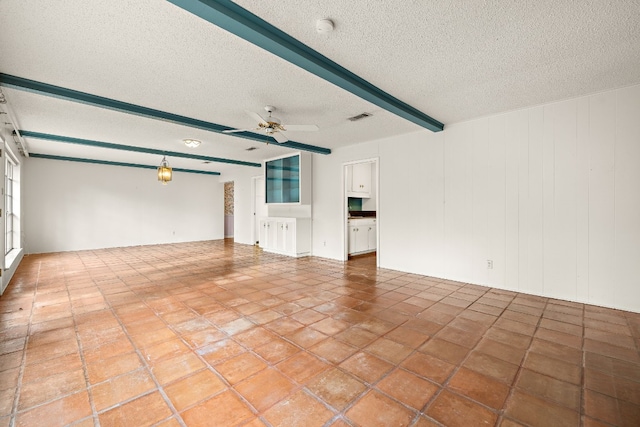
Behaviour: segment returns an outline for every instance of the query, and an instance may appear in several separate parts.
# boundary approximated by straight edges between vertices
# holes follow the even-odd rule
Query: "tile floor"
[[[463,426],[486,425],[515,426],[640,426],[640,315],[482,287],[376,268],[371,257],[358,258],[347,264],[316,258],[294,259],[266,254],[256,248],[223,241],[27,256],[0,303],[0,426],[82,426],[368,426]]]

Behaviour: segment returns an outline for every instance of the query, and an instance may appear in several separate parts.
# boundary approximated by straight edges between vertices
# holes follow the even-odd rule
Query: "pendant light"
[[[162,160],[160,165],[157,170],[158,174],[158,181],[161,181],[163,185],[164,185],[168,184],[166,183],[172,180],[172,169],[169,165],[165,155]]]

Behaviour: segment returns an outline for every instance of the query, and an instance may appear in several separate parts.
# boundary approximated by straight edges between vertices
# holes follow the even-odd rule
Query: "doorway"
[[[374,158],[351,162],[343,163],[343,188],[344,260],[354,264],[379,267],[381,250],[380,246],[379,229],[380,216],[379,205],[379,165],[378,158]]]
[[[224,182],[224,239],[233,239],[234,235],[234,181]]]
[[[253,217],[252,236],[252,241],[255,245],[259,244],[260,226],[260,218],[267,217],[267,206],[265,202],[265,191],[264,176],[252,177],[252,192],[253,196],[252,201],[252,213]]]

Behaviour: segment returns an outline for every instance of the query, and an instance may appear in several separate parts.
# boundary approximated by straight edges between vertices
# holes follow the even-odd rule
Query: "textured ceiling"
[[[241,0],[237,3],[366,80],[421,111],[446,124],[495,113],[640,82],[640,2],[623,0],[582,2],[572,0],[504,1],[391,1],[338,0],[273,2]],[[233,127],[246,128],[254,125],[243,110],[260,112],[266,103],[279,107],[275,115],[287,123],[319,125],[319,133],[288,133],[294,141],[331,148],[418,130],[418,126],[383,110],[243,40],[216,27],[163,0],[114,1],[104,2],[80,0],[49,1],[31,0],[0,0],[0,72],[5,73]],[[3,87],[21,128],[47,133],[250,161],[257,161],[289,152],[286,148],[193,129]],[[121,161],[135,158],[131,154],[28,139],[29,150]],[[326,17],[335,20],[335,32],[321,36],[315,32],[314,20]],[[224,171],[233,166],[222,164],[201,165],[199,161],[178,160],[180,167]],[[182,147],[179,140],[189,137],[203,139],[203,145],[193,151]],[[355,124],[345,119],[364,111],[374,115]],[[136,162],[157,163],[156,156],[136,155]],[[247,152],[249,146],[258,146],[259,150]]]

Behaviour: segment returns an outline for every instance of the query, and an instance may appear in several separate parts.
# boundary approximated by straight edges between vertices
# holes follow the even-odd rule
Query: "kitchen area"
[[[347,208],[348,206],[347,220],[348,242],[348,258],[364,255],[375,256],[377,249],[377,212],[378,208],[377,197],[377,161],[371,160],[345,165]]]

